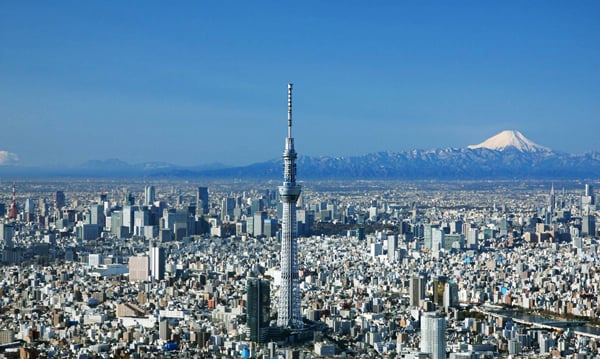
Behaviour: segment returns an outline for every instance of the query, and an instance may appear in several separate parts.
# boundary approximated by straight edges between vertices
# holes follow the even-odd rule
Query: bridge
[[[480,307],[474,307],[475,310],[483,314],[497,318],[509,319],[516,323],[529,327],[529,330],[533,330],[537,329],[542,330],[557,331],[561,332],[568,328],[576,328],[585,326],[586,322],[582,321],[552,321],[536,322],[521,318],[517,318],[492,311],[487,310]],[[600,339],[600,335],[579,330],[573,330],[573,334],[596,339]]]

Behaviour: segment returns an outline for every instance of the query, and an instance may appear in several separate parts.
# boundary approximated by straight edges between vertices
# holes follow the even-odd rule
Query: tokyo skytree
[[[288,132],[283,153],[284,173],[283,183],[278,189],[283,208],[281,222],[282,226],[281,243],[281,281],[277,325],[294,329],[302,328],[301,304],[300,299],[298,255],[296,211],[296,204],[301,192],[301,186],[296,184],[296,166],[295,161],[297,157],[294,147],[294,140],[292,136],[292,86],[291,82],[288,86]]]

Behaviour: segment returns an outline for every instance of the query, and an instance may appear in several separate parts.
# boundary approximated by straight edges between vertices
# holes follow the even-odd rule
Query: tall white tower
[[[299,278],[297,234],[296,205],[302,187],[296,184],[296,166],[295,162],[297,155],[294,149],[294,141],[292,135],[292,86],[291,82],[288,86],[288,132],[283,153],[284,171],[284,178],[283,183],[279,188],[279,193],[283,208],[281,221],[282,225],[281,246],[281,281],[277,325],[281,327],[287,327],[295,329],[301,329],[302,325]]]

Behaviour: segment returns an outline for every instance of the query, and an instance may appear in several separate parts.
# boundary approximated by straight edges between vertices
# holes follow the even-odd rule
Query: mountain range
[[[600,177],[600,153],[595,151],[578,154],[572,154],[557,152],[533,142],[517,130],[506,130],[476,145],[472,145],[465,148],[452,148],[372,153],[360,156],[342,157],[320,156],[321,157],[299,156],[297,161],[298,179],[474,179],[572,179]],[[77,167],[48,170],[32,169],[25,170],[15,166],[0,167],[0,174],[9,174],[58,176],[180,178],[216,178],[279,179],[282,175],[282,159],[277,159],[251,164],[246,166],[228,167],[218,163],[201,166],[187,167],[161,162],[150,162],[131,165],[117,159],[89,161]]]

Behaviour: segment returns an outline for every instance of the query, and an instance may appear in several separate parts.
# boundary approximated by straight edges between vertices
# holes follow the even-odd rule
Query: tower
[[[11,207],[10,209],[8,218],[11,219],[16,219],[18,215],[18,210],[16,202],[16,186],[13,182],[13,195]]]
[[[296,205],[302,187],[296,184],[296,166],[295,161],[297,157],[294,147],[294,141],[292,135],[292,86],[291,82],[288,86],[288,132],[283,153],[284,171],[283,184],[278,188],[282,207],[281,262],[281,281],[277,325],[281,327],[287,327],[297,329],[301,328],[302,324],[299,281],[298,253],[297,236]]]

